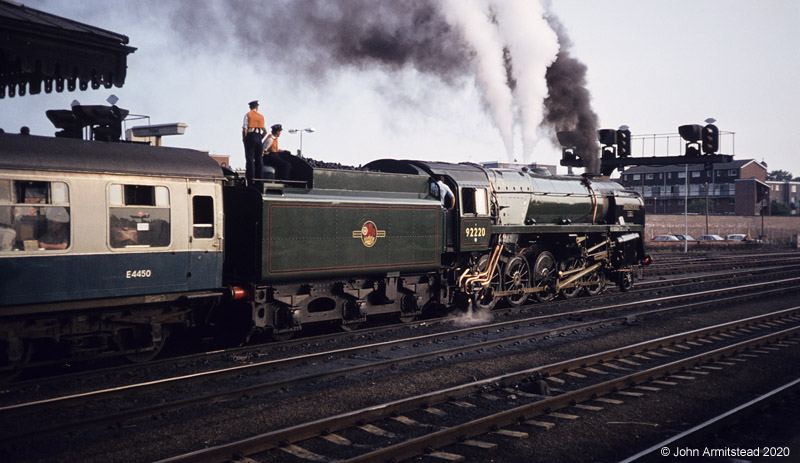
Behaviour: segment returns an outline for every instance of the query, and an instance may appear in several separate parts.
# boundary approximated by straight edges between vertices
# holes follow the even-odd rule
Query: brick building
[[[762,207],[769,208],[770,189],[766,182],[767,168],[753,159],[722,163],[714,164],[712,170],[706,170],[704,165],[650,166],[638,166],[625,170],[621,175],[620,182],[626,187],[637,191],[643,195],[647,212],[661,214],[684,213],[688,187],[688,201],[709,199],[709,213],[732,215],[760,215]]]
[[[786,204],[792,208],[790,214],[793,215],[797,215],[800,208],[800,181],[769,181],[765,181],[770,188],[770,198],[778,202]]]

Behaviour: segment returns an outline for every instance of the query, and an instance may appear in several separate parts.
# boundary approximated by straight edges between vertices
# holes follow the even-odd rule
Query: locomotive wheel
[[[410,323],[416,320],[418,316],[416,315],[410,315],[406,316],[402,315],[398,315],[398,320],[402,323],[407,324],[405,323]]]
[[[604,291],[606,282],[605,274],[601,272],[595,272],[585,278],[590,284],[584,287],[586,292],[589,296],[593,296],[598,295]]]
[[[626,292],[630,290],[633,286],[634,281],[632,272],[628,271],[629,272],[619,272],[617,282],[618,287],[621,291]]]
[[[562,271],[568,271],[577,269],[583,267],[583,262],[581,259],[570,257],[561,262],[560,266]],[[560,293],[564,299],[571,299],[575,297],[580,294],[581,288],[580,284],[584,279],[582,278],[576,281],[576,286],[561,289]]]
[[[533,268],[534,281],[536,286],[544,288],[541,292],[534,293],[537,300],[541,302],[547,302],[552,300],[556,297],[555,286],[557,275],[557,263],[553,254],[548,251],[543,251],[537,255]]]
[[[282,332],[278,333],[273,330],[269,334],[269,338],[277,342],[287,341],[293,339],[299,331],[294,331]]]
[[[526,259],[521,256],[515,256],[506,265],[503,277],[503,291],[512,291],[523,290],[530,287],[531,279],[531,274],[530,267]],[[522,293],[504,297],[511,307],[517,307],[523,304],[529,295]]]
[[[361,328],[366,324],[361,322],[360,322],[358,323],[351,323],[347,324],[341,323],[340,327],[342,331],[347,332],[355,331]]]
[[[481,310],[491,310],[495,307],[497,300],[494,295],[501,288],[501,274],[498,265],[492,275],[488,286],[481,289],[475,296],[474,305]],[[490,258],[488,255],[484,255],[478,260],[477,270],[480,272],[485,271],[488,267]]]
[[[401,311],[397,318],[402,323],[410,323],[417,319],[419,308],[416,301],[416,296],[413,292],[404,290],[404,293],[401,298]]]

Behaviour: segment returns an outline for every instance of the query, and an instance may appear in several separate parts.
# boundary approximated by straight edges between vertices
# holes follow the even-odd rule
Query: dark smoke
[[[378,66],[394,72],[410,66],[423,73],[437,76],[449,85],[468,72],[468,49],[441,16],[435,2],[424,0],[387,1],[359,0],[334,1],[326,0],[272,0],[267,2],[234,1],[226,3],[225,17],[216,17],[213,21],[227,21],[232,24],[228,29],[235,32],[234,48],[253,58],[254,64],[312,79],[321,79],[345,66],[361,70]],[[184,36],[197,36],[198,42],[203,42],[208,21],[198,10],[193,2],[186,2],[194,11],[191,15],[177,16],[175,25]]]
[[[549,96],[544,100],[545,110],[544,119],[542,125],[553,129],[553,135],[560,131],[577,131],[587,143],[577,147],[577,151],[584,161],[585,173],[598,174],[600,170],[599,152],[600,148],[597,137],[598,117],[591,107],[591,96],[586,86],[586,66],[569,54],[572,44],[559,20],[551,15],[547,20],[559,37],[560,49],[555,62],[548,68],[546,75]],[[554,146],[559,146],[557,140],[553,137]]]
[[[243,65],[251,65],[265,71],[265,80],[269,81],[271,74],[296,77],[297,81],[319,81],[346,68],[361,70],[380,69],[392,72],[410,68],[435,77],[449,85],[460,83],[475,72],[469,61],[475,54],[473,49],[443,17],[438,0],[377,1],[373,0],[272,0],[265,2],[250,0],[220,0],[205,2],[158,2],[157,9],[172,8],[173,26],[182,41],[206,51],[216,46],[220,52],[237,53],[243,57]],[[578,148],[587,161],[586,172],[598,172],[597,116],[590,107],[590,95],[586,87],[586,67],[570,55],[570,41],[559,21],[550,14],[548,20],[560,40],[560,53],[545,74],[549,95],[545,102],[545,116],[541,124],[553,132],[570,130],[582,132],[588,143]],[[509,46],[504,46],[503,55],[507,86],[513,91],[519,84]],[[490,21],[500,27],[494,6],[489,6]]]

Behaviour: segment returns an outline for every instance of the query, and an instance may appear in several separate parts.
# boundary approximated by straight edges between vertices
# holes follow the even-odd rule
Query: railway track
[[[788,300],[800,291],[796,265],[790,264],[721,272],[712,277],[695,275],[642,282],[634,301],[615,301],[625,294],[612,294],[605,298],[580,299],[572,300],[546,306],[549,313],[541,314],[542,304],[495,316],[501,322],[453,329],[452,320],[429,320],[400,327],[383,327],[343,335],[333,335],[269,345],[266,352],[249,348],[159,362],[164,370],[182,371],[217,355],[228,363],[228,369],[214,368],[215,361],[210,361],[207,370],[138,383],[133,381],[142,371],[141,366],[101,373],[119,376],[120,384],[101,390],[93,387],[95,379],[82,375],[72,375],[74,393],[57,395],[65,377],[8,385],[0,393],[0,432],[4,437],[0,453],[16,460],[20,450],[39,440],[61,442],[67,436],[95,435],[99,430],[138,428],[149,420],[189,420],[188,415],[208,407],[238,407],[249,402],[278,403],[332,383],[355,382],[416,368],[433,368],[463,362],[490,362],[499,355],[514,358],[527,351],[548,352],[554,346],[573,345],[599,337],[613,337],[653,322],[685,319],[684,313],[709,314],[753,300]],[[556,378],[578,384],[584,380],[571,373],[568,378],[539,371],[506,388],[518,392],[494,393],[503,400],[542,399],[525,394],[546,396],[540,383],[548,384],[553,396],[567,390]],[[284,461],[287,457],[310,461],[291,453],[293,443],[283,440],[264,461]],[[735,274],[741,283],[733,290],[723,288],[679,294],[689,288],[729,284]],[[304,443],[297,446],[328,459],[315,445]],[[190,449],[211,446],[218,442],[208,441],[206,445],[190,445]],[[356,426],[345,433],[367,433]],[[644,297],[657,292],[671,295],[662,297]],[[535,363],[550,365],[572,359]],[[342,341],[346,347],[327,348]],[[758,278],[762,283],[740,284]],[[436,324],[439,332],[425,332]],[[389,421],[394,427],[403,424],[396,420]],[[396,339],[411,333],[416,335],[406,339]],[[412,412],[427,417],[429,411]],[[179,452],[159,453],[159,458]],[[600,365],[599,371],[615,368]],[[388,339],[373,343],[384,334]],[[299,348],[304,354],[290,355]],[[473,411],[469,408],[461,410],[462,414]]]
[[[799,260],[800,256],[797,252],[785,252],[785,253],[717,255],[706,257],[691,258],[687,257],[666,257],[660,254],[653,258],[654,263],[646,268],[646,273],[651,276],[664,275],[673,275],[692,272],[700,272],[738,268],[746,268],[757,262],[766,261],[778,264],[790,264]]]
[[[443,331],[342,348],[326,349],[301,355],[279,356],[273,359],[262,359],[250,349],[239,349],[207,355],[218,355],[228,367],[210,369],[138,383],[130,383],[129,374],[142,370],[142,366],[130,366],[98,373],[124,375],[120,384],[96,391],[87,390],[92,384],[91,376],[74,376],[82,388],[71,394],[63,394],[70,387],[62,381],[72,378],[58,378],[9,386],[0,396],[0,412],[20,406],[26,396],[26,390],[31,390],[40,398],[49,392],[61,395],[30,402],[30,406],[41,406],[58,402],[67,403],[124,394],[130,391],[147,391],[189,382],[216,380],[280,368],[287,368],[337,357],[360,355],[365,352],[392,350],[413,346],[442,344],[444,338],[463,337],[468,345],[474,345],[470,336],[489,331],[510,333],[525,325],[542,327],[545,333],[550,329],[557,331],[583,330],[611,323],[623,323],[648,314],[647,307],[660,307],[654,311],[649,309],[649,314],[665,311],[692,309],[726,301],[734,302],[764,295],[792,291],[800,282],[800,278],[774,279],[779,275],[797,270],[793,268],[768,269],[764,271],[765,283],[745,284],[732,287],[644,299],[584,309],[554,310],[544,315],[531,315],[506,321],[452,329],[455,320],[449,317],[422,323],[428,324],[439,323]],[[173,370],[188,360],[204,358],[193,354],[193,356],[163,361],[167,370]],[[749,281],[760,272],[750,272],[731,281]],[[582,320],[596,318],[586,323],[563,323],[570,320]],[[666,285],[675,286],[676,281],[666,281]],[[731,298],[720,299],[729,294],[737,294]],[[686,306],[687,301],[699,301]],[[376,333],[386,328],[376,328]],[[517,315],[529,313],[524,310]],[[236,365],[230,367],[231,359]],[[342,334],[327,339],[334,339]]]
[[[556,314],[586,305],[610,304],[617,301],[634,299],[657,290],[660,294],[679,293],[713,286],[736,285],[744,282],[786,278],[800,270],[800,257],[795,253],[787,253],[796,258],[764,263],[763,267],[752,263],[746,267],[743,263],[729,264],[726,271],[693,273],[691,268],[683,268],[688,275],[670,278],[649,276],[644,280],[637,282],[632,291],[624,295],[613,289],[595,297],[556,301],[545,304],[532,304],[513,309],[496,309],[493,313],[494,318],[507,317],[519,312],[544,312]],[[231,359],[274,358],[285,356],[297,349],[309,350],[313,346],[324,346],[344,340],[349,343],[358,338],[366,339],[391,335],[399,330],[432,329],[437,326],[450,325],[453,319],[452,314],[398,325],[369,326],[353,332],[337,332],[311,336],[289,341],[268,343],[260,347],[251,345],[209,352],[202,352],[154,361],[146,365],[124,365],[96,369],[93,374],[107,381],[109,375],[120,376],[122,382],[128,382],[130,372],[146,372],[150,369],[154,370],[153,376],[160,376],[164,370],[173,369],[173,365],[182,364],[183,369],[188,364],[197,363],[196,372],[214,368],[216,358],[225,363],[229,363]],[[12,389],[35,388],[40,391],[51,387],[64,390],[63,381],[72,377],[86,386],[92,383],[85,372],[79,371],[75,373],[62,374],[50,379],[39,377],[30,380],[18,382]],[[29,366],[34,369],[59,365],[59,362],[34,362]]]
[[[490,449],[494,445],[475,439],[488,434],[499,434],[523,438],[524,431],[508,428],[515,425],[545,428],[553,426],[547,421],[567,416],[559,411],[572,406],[595,411],[599,404],[612,404],[618,400],[607,397],[612,394],[639,397],[646,392],[658,392],[660,387],[677,385],[677,381],[692,381],[694,377],[769,353],[766,349],[782,349],[800,344],[800,306],[787,310],[691,331],[573,359],[444,389],[274,431],[231,443],[164,459],[161,463],[188,462],[221,462],[274,450],[291,454],[307,461],[331,461],[333,457],[318,454],[299,445],[311,439],[318,439],[336,447],[336,458],[349,462],[399,461],[416,456],[435,453],[435,449],[458,443],[469,446]],[[359,434],[366,435],[359,443],[341,434]],[[456,460],[456,454],[437,454],[438,458]],[[543,380],[556,386],[544,387],[534,384]],[[412,412],[416,417],[429,416],[430,421],[411,417]],[[376,440],[384,445],[374,449]]]
[[[657,455],[664,457],[690,457],[701,456],[701,447],[704,453],[709,452],[702,442],[711,440],[712,436],[724,430],[738,427],[744,429],[734,429],[734,433],[739,433],[737,442],[729,446],[710,450],[723,457],[790,457],[798,451],[788,446],[776,445],[765,445],[761,442],[753,443],[745,443],[746,439],[741,434],[750,428],[742,423],[743,421],[753,419],[757,420],[764,410],[773,407],[792,407],[795,411],[800,397],[800,377],[732,409],[728,410],[689,429],[620,461],[620,463],[631,463],[649,461],[654,461]]]
[[[609,326],[621,326],[634,320],[705,307],[718,304],[800,290],[800,278],[782,282],[748,285],[735,290],[741,294],[720,300],[721,290],[701,292],[690,297],[700,301],[687,304],[688,296],[671,296],[628,304],[594,308],[566,314],[541,316],[384,343],[307,355],[288,359],[250,364],[201,374],[188,375],[143,383],[10,405],[0,408],[0,415],[5,423],[16,423],[23,417],[42,416],[51,417],[47,424],[33,422],[30,429],[15,424],[13,432],[5,429],[6,443],[20,442],[24,439],[58,432],[63,433],[94,425],[120,423],[140,417],[153,416],[204,404],[234,400],[242,396],[282,390],[341,376],[397,368],[402,364],[410,364],[438,358],[456,359],[472,351],[492,353],[492,349],[524,345],[532,342],[594,330]],[[323,361],[326,367],[324,371],[265,382],[260,379],[267,372],[275,379],[293,367]],[[212,384],[235,377],[237,384],[247,384],[246,376],[256,380],[255,384],[222,390]],[[358,365],[341,367],[341,361],[347,362],[357,359]],[[570,318],[584,318],[590,321],[564,322]],[[59,421],[70,415],[78,415],[77,419]],[[393,353],[394,358],[382,359],[386,352]],[[177,397],[171,397],[164,391],[177,391]],[[213,392],[197,393],[210,387]],[[186,397],[186,391],[192,391],[192,397]],[[476,335],[487,339],[475,340]],[[134,407],[131,403],[142,404]]]

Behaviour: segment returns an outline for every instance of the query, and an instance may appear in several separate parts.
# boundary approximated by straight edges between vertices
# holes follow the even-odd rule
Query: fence
[[[729,234],[745,234],[754,239],[761,237],[767,243],[779,245],[792,245],[793,236],[800,233],[800,216],[763,216],[763,234],[762,231],[762,216],[708,216],[708,227],[706,233],[706,215],[691,215],[687,216],[688,232],[684,232],[684,215],[657,215],[651,214],[646,217],[645,236],[649,239],[660,234],[682,234],[687,233],[696,238],[700,235],[707,234],[716,234],[725,237]]]

